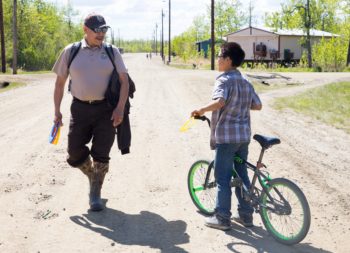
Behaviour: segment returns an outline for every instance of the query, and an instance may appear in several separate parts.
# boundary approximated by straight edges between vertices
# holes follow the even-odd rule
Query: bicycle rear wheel
[[[201,213],[205,214],[210,215],[214,214],[214,212],[216,201],[216,183],[214,177],[213,162],[211,163],[208,161],[203,160],[199,160],[194,163],[191,167],[188,174],[188,189],[192,200],[195,205]],[[208,174],[208,181],[206,185],[207,186],[203,185]]]
[[[307,200],[305,196],[298,186],[289,180],[282,178],[277,178],[268,182],[269,187],[267,191],[268,191],[271,197],[263,191],[261,197],[260,214],[265,227],[270,234],[279,242],[283,244],[290,245],[298,243],[304,239],[309,230],[311,220],[310,213],[310,209]]]

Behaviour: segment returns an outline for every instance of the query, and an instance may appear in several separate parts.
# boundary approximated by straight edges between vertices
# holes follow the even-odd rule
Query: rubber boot
[[[88,157],[78,168],[88,177],[89,181],[90,185],[91,183],[91,179],[93,172],[92,163],[89,155]]]
[[[108,163],[102,163],[94,161],[93,168],[93,172],[90,185],[90,192],[89,197],[90,201],[90,210],[93,211],[102,211],[104,208],[104,206],[101,199],[101,190],[102,186],[105,176],[108,171],[109,165]]]

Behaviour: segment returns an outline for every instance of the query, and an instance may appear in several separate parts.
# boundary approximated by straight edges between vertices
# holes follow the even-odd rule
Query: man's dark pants
[[[106,101],[95,104],[84,103],[75,99],[73,99],[71,106],[71,115],[68,138],[68,155],[67,162],[73,167],[78,167],[91,155],[94,161],[104,163],[108,163],[110,159],[109,154],[115,138],[115,128],[113,127],[111,119],[113,108],[109,107]],[[92,140],[91,151],[86,145]]]

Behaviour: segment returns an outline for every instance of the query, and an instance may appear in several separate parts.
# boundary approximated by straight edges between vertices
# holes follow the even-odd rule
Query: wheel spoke
[[[270,198],[267,194],[263,194],[262,202],[267,207],[262,207],[261,210],[262,217],[268,230],[275,236],[282,241],[287,242],[295,238],[299,241],[304,238],[306,234],[299,239],[301,233],[305,228],[305,207],[302,202],[295,189],[297,187],[292,184],[285,180],[284,179],[283,183],[278,183],[272,184],[269,192]],[[291,209],[288,215],[283,209],[283,205],[289,205]],[[309,225],[309,221],[308,221],[307,230]]]
[[[199,209],[201,211],[208,214],[213,212],[215,207],[216,197],[216,187],[204,187],[205,180],[206,178],[209,165],[209,162],[199,161],[192,166],[189,177],[189,184],[191,197],[195,204]],[[214,173],[210,173],[210,176],[208,180],[208,185],[214,181]]]

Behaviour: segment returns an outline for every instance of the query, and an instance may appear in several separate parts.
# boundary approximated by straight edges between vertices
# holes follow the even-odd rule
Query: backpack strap
[[[71,65],[72,62],[78,53],[81,47],[81,41],[73,43],[72,47],[71,48],[69,57],[68,64],[67,68],[69,69]]]
[[[72,62],[77,55],[81,47],[81,41],[73,43],[72,47],[71,48],[69,56],[68,64],[67,66],[69,72],[70,67],[72,63]],[[70,78],[68,86],[68,92],[72,91],[71,90],[72,81],[71,78]]]
[[[111,44],[103,43],[103,46],[110,60],[113,65],[114,68],[117,72],[117,70],[114,60],[114,52]]]
[[[114,60],[114,52],[111,44],[107,43],[103,43],[103,46],[109,58],[112,63],[114,68],[118,75],[119,76]],[[129,97],[132,98],[133,98],[133,94],[136,90],[135,85],[133,81],[128,74],[129,86]]]

